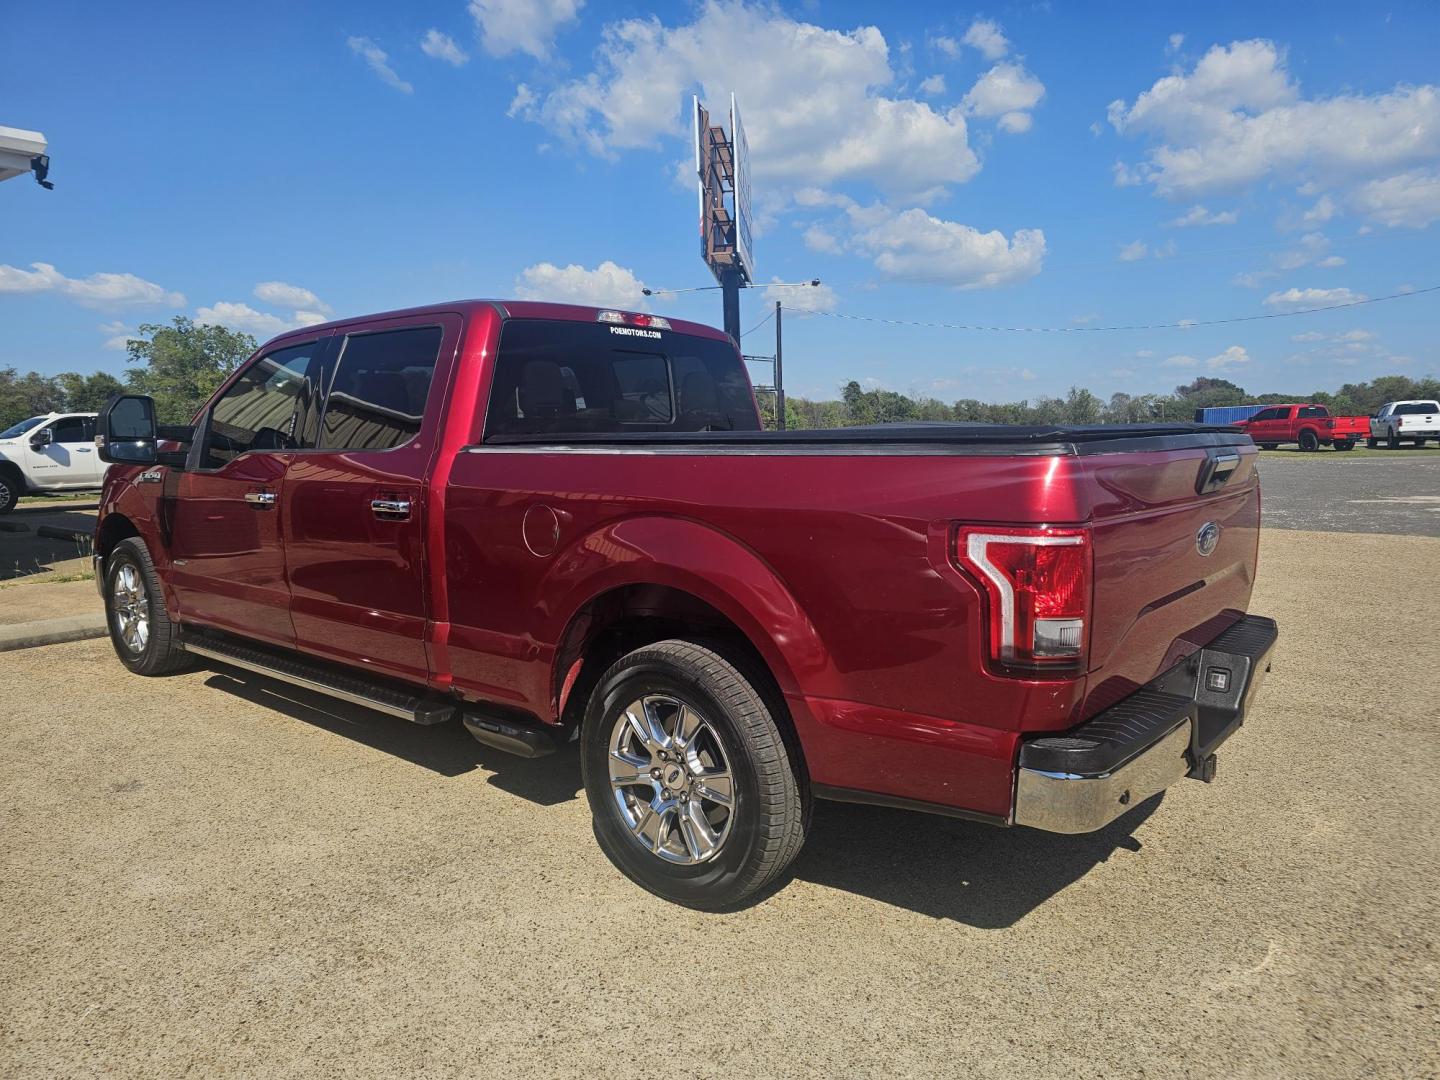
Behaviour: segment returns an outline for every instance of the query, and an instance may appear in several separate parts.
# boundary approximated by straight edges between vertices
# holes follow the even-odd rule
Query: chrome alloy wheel
[[[651,693],[625,707],[613,726],[608,749],[609,780],[619,814],[635,840],[655,856],[671,864],[692,865],[709,861],[720,851],[728,837],[735,810],[735,789],[730,766],[716,731],[694,708],[671,696]]]
[[[147,594],[140,570],[134,565],[127,562],[118,567],[112,586],[112,602],[116,633],[131,653],[140,654],[144,651],[149,640],[150,620]]]

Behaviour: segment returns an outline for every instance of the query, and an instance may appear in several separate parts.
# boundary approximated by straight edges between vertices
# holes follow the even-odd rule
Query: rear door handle
[[[275,505],[277,497],[275,493],[270,491],[251,491],[245,493],[244,498],[245,502],[255,509],[270,509]]]
[[[372,511],[378,518],[397,520],[409,519],[412,505],[408,499],[372,499],[371,504]]]

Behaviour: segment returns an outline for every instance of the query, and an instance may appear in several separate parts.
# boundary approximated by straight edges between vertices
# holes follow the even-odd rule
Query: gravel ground
[[[591,839],[574,755],[530,763],[488,751],[454,728],[426,729],[212,668],[154,682],[123,674],[103,640],[25,651],[0,659],[10,710],[0,778],[0,1076],[13,1077],[236,1075],[758,1077],[1432,1077],[1438,1074],[1440,835],[1440,667],[1428,608],[1398,602],[1440,565],[1440,540],[1266,531],[1255,608],[1282,620],[1277,666],[1249,722],[1222,752],[1217,784],[1184,783],[1093,837],[1065,837],[823,802],[793,880],[753,908],[724,916],[696,914],[644,895],[608,866]]]
[[[1430,456],[1357,457],[1355,451],[1344,453],[1326,451],[1309,454],[1264,454],[1261,461],[1264,523],[1267,527],[1317,531],[1404,534],[1440,537],[1440,451]]]

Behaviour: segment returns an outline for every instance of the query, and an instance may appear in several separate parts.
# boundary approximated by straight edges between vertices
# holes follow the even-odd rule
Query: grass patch
[[[1368,458],[1399,458],[1428,457],[1440,460],[1440,447],[1428,446],[1424,448],[1404,447],[1397,449],[1378,448],[1373,450],[1361,445],[1349,451],[1339,451],[1324,446],[1314,452],[1305,452],[1296,447],[1287,447],[1261,451],[1261,459],[1284,459],[1295,458],[1317,460]]]

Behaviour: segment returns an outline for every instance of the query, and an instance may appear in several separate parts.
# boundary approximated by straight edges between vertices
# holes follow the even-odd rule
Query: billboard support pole
[[[724,330],[739,346],[741,337],[739,292],[741,285],[741,274],[734,265],[721,267],[721,278]]]
[[[776,420],[777,430],[786,431],[786,406],[783,385],[782,316],[782,305],[778,299],[775,303],[775,329],[776,339],[775,343],[774,376],[776,399]]]

